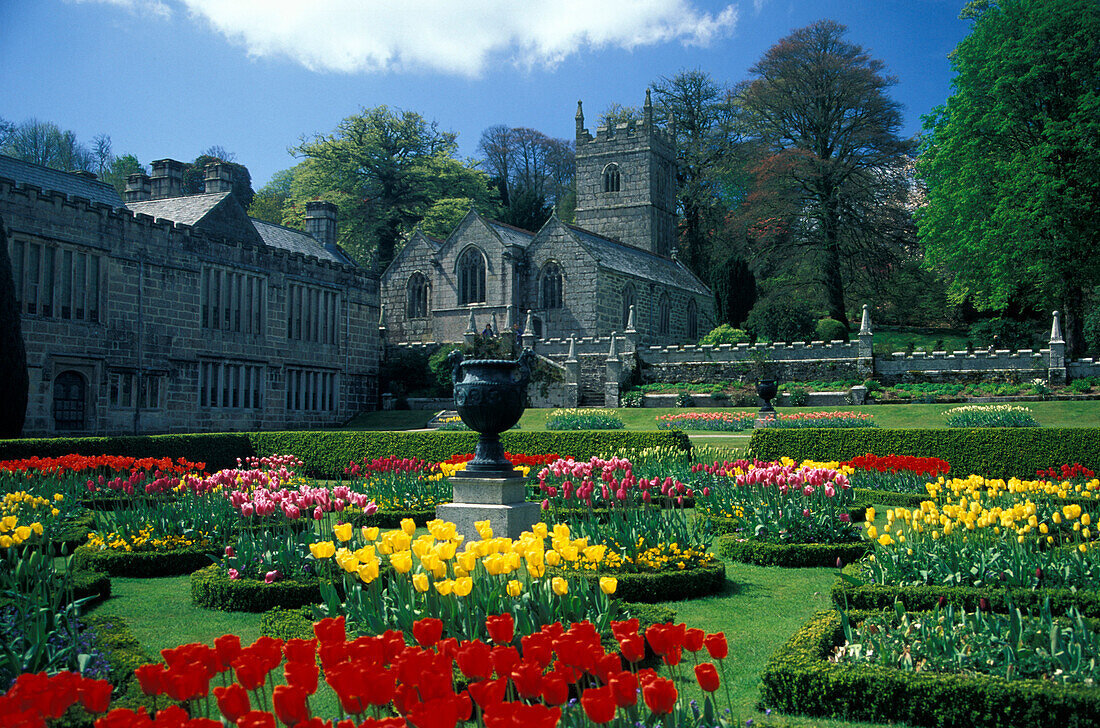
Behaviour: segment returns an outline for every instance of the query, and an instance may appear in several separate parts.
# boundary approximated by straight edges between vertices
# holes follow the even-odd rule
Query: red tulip
[[[638,635],[639,631],[639,619],[634,618],[624,621],[611,621],[611,627],[613,636],[618,640]]]
[[[537,698],[541,692],[542,674],[542,668],[535,663],[523,661],[519,663],[512,671],[510,676],[518,694],[524,698]]]
[[[299,688],[309,695],[315,694],[318,684],[319,668],[315,662],[287,662],[284,666],[284,673],[286,684]]]
[[[427,647],[434,645],[439,641],[442,635],[443,625],[441,620],[436,618],[424,618],[413,622],[413,635],[416,642],[422,646]]]
[[[665,665],[673,666],[679,664],[682,658],[682,648],[678,647],[672,648],[661,657]]]
[[[238,682],[247,690],[254,690],[263,684],[267,674],[258,658],[249,652],[244,652],[234,660],[232,664]]]
[[[97,719],[95,724],[96,728],[152,728],[153,723],[146,713],[146,709],[143,705],[137,713],[129,709],[115,708],[105,715]]]
[[[631,636],[619,639],[619,644],[621,653],[626,660],[631,663],[636,663],[641,661],[645,656],[645,645],[643,637],[640,634],[636,633]]]
[[[221,666],[219,672],[230,669],[232,662],[239,654],[242,648],[239,636],[230,634],[227,634],[215,639],[214,643],[217,656]]]
[[[295,638],[289,640],[284,644],[283,649],[287,662],[312,663],[316,661],[318,643],[316,639],[308,640]]]
[[[163,693],[162,678],[166,668],[164,664],[149,664],[143,665],[135,669],[135,675],[138,679],[139,685],[143,693],[150,696],[158,695]]]
[[[638,679],[636,675],[630,672],[623,671],[610,677],[608,683],[618,707],[628,707],[636,704],[637,698]]]
[[[702,690],[708,692],[714,692],[719,688],[720,684],[719,674],[714,664],[709,662],[705,662],[695,666],[695,672],[696,678]]]
[[[503,615],[489,616],[486,619],[486,626],[491,640],[498,645],[510,644],[514,638],[514,620],[511,614],[501,614]]]
[[[483,680],[470,683],[467,689],[472,698],[483,710],[504,700],[508,682],[506,678],[500,678],[495,680]]]
[[[603,724],[610,722],[615,718],[618,708],[610,687],[604,686],[597,688],[589,688],[582,693],[580,701],[587,717],[594,723]]]
[[[522,653],[524,660],[534,662],[544,668],[550,664],[553,656],[553,648],[551,639],[548,635],[541,633],[534,634],[521,637]]]
[[[458,721],[463,719],[462,714],[464,710],[468,719],[470,710],[465,706],[465,702],[457,695],[423,702],[416,705],[409,712],[407,718],[416,728],[455,728]]]
[[[316,636],[321,644],[337,642],[342,643],[346,641],[345,622],[345,618],[341,616],[337,618],[327,618],[314,624],[314,631]]]
[[[684,648],[691,652],[697,652],[702,649],[705,636],[705,632],[701,629],[697,628],[688,628],[685,632]]]
[[[493,648],[490,655],[491,662],[495,673],[499,677],[505,677],[509,676],[514,668],[520,661],[520,656],[518,651],[515,647],[509,646],[499,646]]]
[[[249,697],[245,689],[237,683],[232,683],[225,687],[215,687],[213,691],[219,709],[223,716],[231,723],[236,723],[239,718],[251,710]]]
[[[556,672],[551,672],[543,676],[541,687],[541,695],[543,700],[547,705],[554,706],[564,704],[569,698],[569,684],[561,675]]]
[[[482,679],[490,677],[492,673],[492,667],[490,657],[491,651],[488,645],[478,641],[464,642],[456,654],[456,661],[463,674],[469,679]]]
[[[237,728],[275,728],[275,717],[270,713],[263,711],[253,710],[240,717],[237,722]]]
[[[710,657],[714,659],[725,659],[728,655],[728,646],[725,634],[720,632],[707,635],[704,639],[704,644]]]
[[[85,679],[77,686],[77,693],[82,706],[91,713],[102,713],[107,711],[109,704],[113,687],[109,681]]]
[[[648,708],[655,714],[667,714],[672,712],[678,697],[677,689],[671,680],[657,677],[648,681],[643,684],[643,699]]]
[[[290,728],[310,718],[307,704],[307,694],[300,688],[289,685],[276,685],[273,690],[272,703],[276,714],[283,723]]]

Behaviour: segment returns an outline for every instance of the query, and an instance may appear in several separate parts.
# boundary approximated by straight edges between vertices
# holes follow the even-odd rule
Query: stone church
[[[586,130],[580,102],[576,113],[576,224],[567,224],[554,215],[536,233],[487,219],[473,209],[443,241],[416,231],[382,275],[381,290],[386,339],[391,343],[459,342],[472,323],[479,333],[488,325],[498,332],[530,325],[539,338],[605,337],[633,326],[640,344],[663,345],[694,342],[714,325],[714,302],[711,290],[676,257],[676,170],[674,133],[655,124],[648,90],[641,121],[597,128],[595,137]]]
[[[152,162],[152,175],[130,175],[124,201],[115,189],[89,173],[65,173],[0,155],[0,220],[7,236],[28,359],[30,393],[24,435],[94,435],[331,427],[376,406],[380,352],[378,279],[350,260],[336,244],[336,207],[324,201],[308,202],[305,232],[250,218],[233,192],[227,165],[207,166],[204,194],[182,194],[182,163],[168,159]]]

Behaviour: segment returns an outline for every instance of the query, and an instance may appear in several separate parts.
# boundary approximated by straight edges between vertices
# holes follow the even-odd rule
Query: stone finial
[[[1064,340],[1061,328],[1060,319],[1060,312],[1056,310],[1053,313],[1053,318],[1050,339],[1050,344],[1061,343],[1065,343]]]
[[[578,139],[583,136],[585,131],[584,126],[584,116],[582,106],[582,102],[578,100],[577,110],[575,119],[576,121],[576,135]]]
[[[569,340],[569,347],[567,355],[566,360],[570,362],[577,361],[575,347],[575,335],[571,333]]]
[[[468,326],[465,333],[472,333],[476,334],[477,332],[475,317],[473,309],[471,310],[469,316]]]
[[[495,311],[491,313],[490,326],[494,335],[499,333],[498,325],[497,322],[496,313]]]
[[[872,333],[870,314],[870,308],[868,304],[863,304],[862,311],[862,316],[861,327],[859,333],[861,335],[867,335]]]
[[[645,100],[643,108],[643,112],[644,126],[647,130],[653,127],[653,110],[651,98],[651,91],[647,87],[645,96]]]
[[[613,331],[610,336],[610,346],[608,355],[608,359],[618,359],[619,355],[617,339],[617,332]]]
[[[385,328],[385,304],[381,302],[379,309],[379,313],[378,328]]]
[[[535,331],[534,326],[533,313],[529,308],[527,312],[524,330],[524,334],[528,336],[534,336]]]
[[[628,317],[626,329],[627,332],[636,332],[635,321],[635,308],[634,304],[630,304],[628,311]]]

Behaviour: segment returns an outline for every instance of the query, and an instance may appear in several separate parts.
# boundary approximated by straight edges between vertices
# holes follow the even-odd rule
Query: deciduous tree
[[[1100,273],[1100,132],[1100,6],[1093,0],[985,0],[968,4],[962,16],[973,20],[971,31],[951,55],[955,75],[951,97],[925,119],[925,134],[918,168],[928,187],[928,202],[918,215],[919,236],[926,246],[928,264],[948,274],[958,297],[969,293],[980,308],[1002,310],[1012,302],[1058,308],[1064,313],[1063,329],[1070,353],[1080,354],[1084,347],[1082,332],[1087,298]]]
[[[0,217],[0,380],[3,394],[0,398],[0,438],[15,438],[20,436],[24,424],[28,400],[29,380],[25,347],[21,331],[21,319],[15,295],[15,287],[4,222]]]

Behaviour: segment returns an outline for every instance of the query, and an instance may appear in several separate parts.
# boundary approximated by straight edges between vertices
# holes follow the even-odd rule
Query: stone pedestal
[[[851,403],[854,405],[865,405],[867,401],[868,393],[867,387],[862,385],[857,385],[852,387],[849,391],[851,398]]]
[[[540,506],[536,503],[525,502],[526,479],[521,477],[509,478],[484,478],[460,477],[456,474],[451,480],[453,487],[453,502],[437,506],[436,513],[437,517],[456,524],[457,532],[465,536],[467,540],[479,539],[474,522],[488,520],[493,530],[494,535],[517,539],[523,531],[529,531],[540,518]]]

